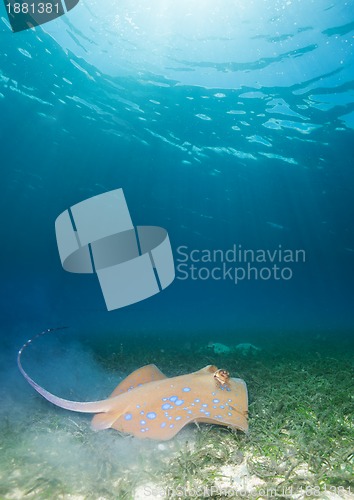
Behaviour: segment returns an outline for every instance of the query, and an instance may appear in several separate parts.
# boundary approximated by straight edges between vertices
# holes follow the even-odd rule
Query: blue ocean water
[[[353,131],[354,124],[353,61],[354,3],[349,1],[281,1],[223,2],[123,1],[113,4],[84,0],[67,15],[32,30],[12,34],[3,5],[1,15],[0,117],[2,194],[1,201],[2,321],[5,329],[20,323],[30,326],[81,325],[102,330],[181,334],[237,331],[263,334],[305,332],[351,332],[353,325],[354,214]],[[177,265],[181,245],[189,255],[192,250],[222,250],[232,249],[305,251],[304,260],[280,265],[291,269],[284,279],[252,277],[235,282],[229,274],[213,281],[208,272],[220,262],[194,265],[208,268],[194,279],[177,270],[177,279],[167,290],[143,302],[108,314],[97,281],[90,276],[65,274],[59,263],[53,222],[62,211],[81,200],[118,188],[123,188],[135,225],[158,225],[168,230]],[[231,261],[231,268],[243,266]]]

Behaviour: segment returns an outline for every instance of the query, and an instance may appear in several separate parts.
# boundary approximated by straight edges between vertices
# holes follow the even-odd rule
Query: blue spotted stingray
[[[24,370],[21,363],[21,355],[28,342],[20,350],[18,356],[18,365],[21,372],[32,387],[47,400],[60,407],[73,411],[96,414],[92,421],[92,429],[97,430],[112,428],[139,438],[147,438],[159,440],[167,440],[172,438],[186,425],[193,422],[203,422],[226,426],[247,432],[248,428],[247,414],[248,408],[247,386],[243,380],[229,377],[225,370],[218,370],[216,366],[209,365],[196,372],[170,378],[166,377],[155,365],[150,364],[136,370],[121,382],[107,399],[94,402],[79,402],[66,400],[53,395],[35,382]],[[221,372],[225,377],[217,376]]]

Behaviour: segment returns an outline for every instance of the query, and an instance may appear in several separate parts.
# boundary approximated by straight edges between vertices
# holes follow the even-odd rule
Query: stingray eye
[[[223,369],[219,369],[213,375],[217,382],[222,385],[227,384],[229,379],[229,372]]]
[[[229,372],[225,370],[221,370],[222,377],[226,380],[229,379]]]

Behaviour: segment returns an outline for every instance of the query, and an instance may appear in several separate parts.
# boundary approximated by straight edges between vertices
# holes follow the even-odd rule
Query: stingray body
[[[35,382],[24,370],[21,363],[21,356],[24,348],[32,341],[28,341],[21,349],[18,354],[18,365],[21,372],[32,387],[46,399],[57,406],[73,411],[96,414],[92,421],[92,429],[97,430],[112,428],[142,439],[147,438],[161,440],[168,440],[174,436],[186,425],[192,422],[203,422],[226,426],[247,432],[248,428],[247,414],[248,408],[247,386],[243,380],[235,378],[228,378],[226,382],[219,382],[215,375],[219,371],[215,366],[209,365],[198,371],[189,374],[168,378],[153,364],[145,366],[136,370],[120,383],[108,399],[92,402],[78,402],[66,400],[53,395]]]

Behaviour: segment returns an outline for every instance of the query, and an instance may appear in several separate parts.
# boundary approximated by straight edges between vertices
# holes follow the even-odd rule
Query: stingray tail
[[[29,384],[40,394],[47,400],[57,406],[69,410],[86,413],[99,413],[109,411],[111,404],[106,400],[94,402],[77,402],[63,399],[52,394],[36,383],[26,372],[22,367],[21,358],[23,351],[37,338],[50,332],[63,329],[68,327],[57,327],[48,329],[36,335],[25,343],[18,352],[17,359],[17,364],[20,371]]]

